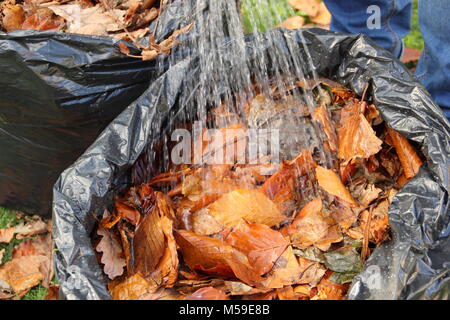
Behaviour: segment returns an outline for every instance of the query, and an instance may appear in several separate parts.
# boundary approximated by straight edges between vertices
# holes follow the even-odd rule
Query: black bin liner
[[[269,32],[264,43],[256,42],[250,35],[246,41],[248,65],[256,65],[263,58],[268,58],[276,48],[277,54],[305,56],[305,47],[310,51],[315,71],[321,76],[340,82],[361,95],[368,81],[372,83],[370,93],[382,116],[390,126],[417,144],[427,160],[416,177],[409,182],[396,196],[391,205],[389,215],[393,239],[377,248],[368,260],[362,273],[355,278],[348,295],[348,299],[448,299],[450,291],[450,246],[449,183],[450,125],[440,109],[432,100],[430,96],[401,63],[366,37],[340,34],[318,29],[292,31],[277,29]],[[152,84],[149,89],[114,120],[84,154],[63,173],[54,187],[53,217],[55,242],[57,249],[55,257],[61,297],[69,299],[111,299],[106,286],[106,282],[91,244],[91,234],[95,226],[95,218],[100,216],[104,209],[112,206],[112,196],[125,188],[130,181],[130,169],[149,143],[160,137],[161,131],[187,101],[196,95],[194,83],[200,78],[197,58],[193,55],[173,64],[169,70]],[[225,47],[230,43],[224,42],[224,60],[234,59]],[[303,44],[296,47],[292,43]]]
[[[120,53],[118,46],[119,40],[107,37],[97,37],[58,33],[27,31],[18,31],[7,34],[0,33],[0,205],[32,214],[51,216],[52,188],[61,172],[74,162],[86,149],[112,120],[147,89],[152,78],[156,76],[156,66],[154,62],[144,62],[130,58]]]

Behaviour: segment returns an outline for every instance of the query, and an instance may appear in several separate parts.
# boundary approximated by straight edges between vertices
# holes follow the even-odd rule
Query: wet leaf
[[[259,283],[259,278],[253,268],[250,264],[246,255],[219,239],[203,236],[184,230],[180,230],[175,233],[175,237],[178,245],[183,256],[184,262],[193,270],[212,275],[228,278],[237,278],[249,285],[255,285]]]
[[[374,131],[362,113],[362,109],[364,108],[364,103],[352,102],[342,109],[341,116],[340,127],[338,128],[339,150],[338,154],[339,158],[345,161],[349,161],[355,158],[362,158],[366,159],[377,153],[381,150],[382,141],[377,137]]]
[[[265,279],[262,283],[264,287],[269,288],[281,288],[285,286],[296,284],[300,283],[302,274],[302,271],[294,254],[291,246],[288,246],[284,253],[279,257],[274,266],[272,270],[265,277]]]
[[[319,122],[322,126],[329,143],[330,149],[332,152],[336,152],[338,147],[338,139],[337,134],[334,123],[332,121],[326,106],[323,105],[316,108],[313,113],[312,117],[315,121]]]
[[[322,200],[318,198],[306,204],[296,216],[292,224],[287,226],[282,230],[290,237],[292,244],[301,249],[304,249],[312,245],[314,245],[324,251],[328,250],[331,244],[333,243],[342,241],[342,235],[336,222],[327,214],[322,211]]]
[[[3,15],[4,15],[2,23],[7,32],[10,32],[16,30],[20,30],[25,19],[25,11],[24,11],[22,6],[17,4],[17,5],[10,4],[9,6],[7,3],[3,9]]]
[[[315,171],[318,182],[321,188],[327,192],[337,197],[344,202],[349,205],[353,207],[357,207],[358,205],[350,193],[343,184],[341,180],[337,174],[333,171],[322,167],[321,166],[317,166]]]
[[[229,297],[222,291],[212,287],[206,287],[200,289],[189,295],[185,297],[185,300],[229,300]]]
[[[270,227],[278,225],[286,218],[280,212],[276,205],[260,191],[254,190],[239,189],[222,196],[208,207],[209,214],[219,222],[228,227],[233,227],[242,219],[244,219],[250,223],[256,223],[268,225]]]
[[[225,242],[247,255],[249,262],[257,273],[259,275],[265,274],[271,270],[278,259],[286,249],[289,243],[280,232],[276,231],[265,225],[259,224],[249,224],[245,221],[241,221],[226,238]]]

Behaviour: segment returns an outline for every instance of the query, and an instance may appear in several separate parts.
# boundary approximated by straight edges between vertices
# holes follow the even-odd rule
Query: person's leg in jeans
[[[362,33],[368,35],[380,45],[392,53],[395,57],[400,57],[403,47],[402,40],[410,31],[412,12],[412,0],[324,0],[324,2],[332,14],[331,30],[355,34]],[[368,19],[379,10],[380,16],[380,28],[373,26],[374,20]]]
[[[421,57],[416,71],[416,75],[420,81],[427,89],[431,94],[436,103],[441,106],[448,119],[450,119],[450,31],[448,17],[450,13],[450,0],[421,0],[419,3],[419,19],[420,27],[425,43],[425,49]]]

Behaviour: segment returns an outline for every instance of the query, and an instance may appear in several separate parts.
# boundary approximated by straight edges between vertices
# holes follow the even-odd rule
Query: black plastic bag
[[[393,239],[376,249],[365,265],[364,270],[354,281],[348,295],[349,299],[448,299],[450,290],[450,246],[449,183],[450,125],[438,106],[434,104],[430,96],[401,63],[366,37],[345,35],[317,29],[292,31],[278,29],[269,32],[271,36],[264,43],[253,41],[252,36],[248,37],[246,45],[248,64],[256,66],[262,58],[269,58],[274,51],[282,55],[298,54],[305,57],[304,47],[309,49],[315,72],[321,76],[336,80],[361,95],[367,83],[371,82],[371,94],[380,112],[389,125],[408,138],[416,142],[427,159],[417,176],[406,185],[396,196],[389,210]],[[61,296],[68,299],[110,299],[105,280],[90,241],[97,218],[112,204],[112,196],[126,187],[130,180],[129,170],[149,143],[159,138],[163,130],[187,101],[196,96],[195,85],[199,78],[197,60],[194,55],[177,62],[143,94],[111,123],[88,150],[70,167],[63,173],[54,188],[54,201],[53,210],[54,234],[57,250],[55,257],[58,280],[61,285]],[[225,41],[222,49],[224,61],[236,58],[227,54],[230,41]],[[304,46],[291,46],[292,43],[300,43]],[[298,52],[292,52],[293,47],[297,48]]]
[[[147,89],[152,78],[157,76],[155,62],[144,62],[130,58],[120,53],[117,45],[119,40],[106,37],[96,37],[46,32],[19,31],[0,35],[0,206],[23,211],[27,213],[51,216],[52,188],[61,172],[74,162],[86,149],[112,120]]]

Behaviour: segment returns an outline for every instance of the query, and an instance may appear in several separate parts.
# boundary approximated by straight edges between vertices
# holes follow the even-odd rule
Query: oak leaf
[[[96,251],[103,253],[101,259],[101,263],[104,264],[104,271],[111,280],[123,274],[126,263],[125,259],[123,257],[123,251],[121,246],[119,242],[111,230],[101,228],[97,230],[97,234],[102,237],[96,248]]]

